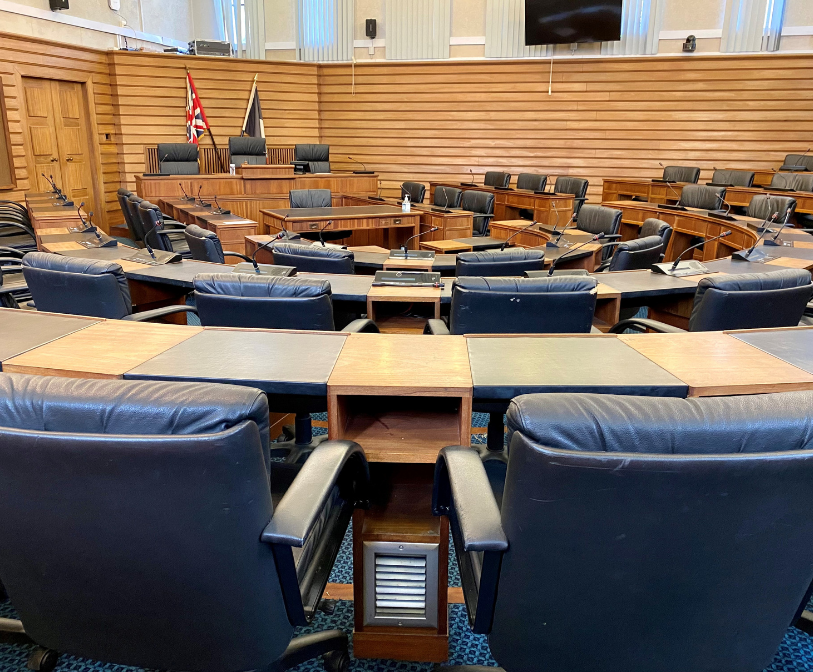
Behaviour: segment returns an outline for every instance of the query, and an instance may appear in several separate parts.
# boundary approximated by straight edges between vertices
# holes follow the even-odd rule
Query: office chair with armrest
[[[221,242],[215,233],[201,228],[196,225],[188,225],[184,230],[184,235],[193,260],[224,264],[226,256],[230,256],[237,257],[246,261],[251,262],[251,258],[245,255],[239,253],[223,250]]]
[[[22,260],[26,254],[15,249],[0,246],[0,306],[8,308],[19,308],[19,303],[30,300],[32,298],[22,273]]]
[[[295,172],[300,173],[331,173],[329,154],[329,145],[325,144],[295,144],[295,160],[292,162],[295,167]]]
[[[6,201],[0,200],[0,244],[6,247],[10,247],[22,252],[37,251],[37,242],[32,223],[26,207],[14,201]]]
[[[267,162],[267,156],[266,139],[262,137],[253,137],[242,136],[238,137],[229,137],[229,144],[230,163],[236,166],[240,166],[244,164],[255,165],[265,165]]]
[[[655,235],[661,236],[663,242],[664,253],[671,238],[672,228],[667,222],[654,218],[648,218],[643,223],[639,231],[639,238],[643,238]]]
[[[516,188],[520,190],[538,191],[542,191],[546,188],[547,179],[546,175],[527,173],[521,173],[518,175]]]
[[[659,235],[608,244],[616,247],[611,258],[600,265],[594,272],[606,272],[630,270],[649,269],[653,264],[658,263],[663,255],[663,239]]]
[[[722,207],[726,192],[726,188],[694,184],[685,184],[682,190],[678,205],[686,207],[712,211],[718,210]]]
[[[168,228],[169,224],[159,207],[143,199],[138,205],[138,210],[145,236],[145,242],[155,249],[176,253],[186,259],[191,259],[191,253],[183,233],[186,227],[181,224],[179,228]],[[173,227],[175,223],[173,219]]]
[[[423,203],[425,198],[426,186],[422,183],[406,181],[401,184],[401,199],[403,200],[408,193],[411,203]]]
[[[663,170],[662,179],[668,182],[677,182],[692,183],[696,184],[698,182],[701,170],[699,167],[673,166],[666,166]]]
[[[769,219],[774,213],[778,213],[777,219],[771,225],[779,225],[793,218],[797,205],[797,200],[791,197],[762,194],[759,194],[752,197],[746,212],[747,216],[764,220]]]
[[[531,672],[539,669],[576,672],[683,672],[687,670],[761,670],[768,667],[813,580],[809,554],[813,538],[813,423],[809,411],[813,394],[809,391],[747,396],[685,399],[571,393],[523,395],[512,400],[508,413],[510,452],[504,487],[489,482],[482,463],[468,447],[444,447],[436,463],[433,513],[449,517],[470,624],[475,633],[486,634],[493,658],[508,672]]]
[[[132,239],[139,245],[142,238],[139,226],[134,222],[131,209],[127,200],[133,195],[128,189],[121,188],[117,190],[117,199],[126,225]]]
[[[792,170],[797,171],[802,170],[813,171],[813,157],[809,154],[787,154],[783,163],[779,170]]]
[[[447,208],[459,208],[462,196],[462,190],[456,188],[443,186],[439,186],[435,188],[433,202],[434,206]]]
[[[711,184],[714,185],[740,187],[752,187],[755,176],[754,171],[727,170],[723,169],[716,169],[713,173]]]
[[[473,236],[488,236],[488,225],[493,216],[495,198],[493,193],[471,190],[467,190],[462,195],[460,202],[460,209],[473,212]]]
[[[0,575],[21,621],[1,620],[0,627],[41,646],[31,659],[36,669],[45,655],[71,654],[108,663],[152,669],[201,671],[288,670],[308,659],[324,654],[327,671],[342,672],[349,666],[346,635],[337,630],[319,632],[291,640],[295,627],[308,624],[314,616],[355,505],[365,499],[370,475],[362,449],[352,441],[323,442],[293,479],[281,478],[270,459],[268,405],[265,394],[254,388],[222,384],[78,379],[0,374],[0,393],[5,401],[0,410],[0,527]]]
[[[490,187],[505,188],[509,187],[511,175],[509,173],[497,171],[486,171],[484,178],[484,186]]]
[[[332,206],[332,192],[328,189],[295,189],[289,191],[289,208],[328,208]]]
[[[343,274],[354,275],[354,255],[352,251],[327,247],[323,247],[317,243],[312,245],[301,245],[293,243],[277,243],[271,248],[274,264],[295,267],[300,272]]]
[[[796,191],[797,177],[801,174],[785,172],[775,172],[772,176],[769,188],[774,189],[791,190]]]
[[[456,269],[455,276],[460,277],[468,276],[487,277],[522,276],[525,271],[532,270],[544,270],[544,250],[517,248],[509,248],[503,251],[497,250],[459,253],[456,258]]]
[[[574,195],[574,220],[578,221],[582,207],[586,200],[586,194],[589,187],[589,181],[582,178],[566,176],[558,176],[554,185],[554,193],[569,194]]]
[[[128,283],[120,265],[116,263],[33,251],[22,259],[23,274],[38,311],[133,321],[146,321],[155,320],[180,312],[196,312],[195,307],[176,305],[134,313]]]
[[[199,162],[199,149],[197,144],[189,143],[159,143],[157,146],[159,161],[159,171],[161,174],[180,175],[196,175],[200,173]]]
[[[702,278],[698,284],[689,321],[689,332],[789,327],[798,325],[813,294],[810,272],[800,269],[784,269],[773,273],[717,275]],[[622,333],[626,328],[641,331],[651,330],[662,333],[681,333],[685,330],[650,319],[633,318],[621,321],[610,329],[610,333]]]
[[[801,173],[795,175],[793,186],[795,191],[806,192],[808,193],[813,192],[813,173]]]
[[[617,209],[594,205],[584,205],[581,209],[577,223],[577,229],[594,235],[604,233],[604,240],[611,242],[620,238],[619,230],[623,211]],[[612,253],[612,248],[605,245],[602,255],[602,260],[606,261]]]

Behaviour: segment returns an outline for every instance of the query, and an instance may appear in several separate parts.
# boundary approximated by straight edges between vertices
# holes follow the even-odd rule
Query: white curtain
[[[265,59],[265,23],[264,0],[220,0],[224,25],[225,39],[231,43],[235,55],[240,58]]]
[[[721,44],[721,52],[743,52],[776,51],[779,46],[784,16],[785,0],[727,0],[726,5]]]
[[[662,22],[664,0],[623,0],[621,28],[621,40],[602,43],[601,53],[609,55],[642,55],[658,53],[659,38]]]
[[[297,59],[303,61],[350,61],[353,57],[353,36],[354,0],[297,0]]]
[[[451,29],[451,0],[386,0],[386,58],[392,60],[443,59],[449,58],[449,52]]]
[[[525,0],[487,0],[486,11],[486,32],[485,57],[503,58],[544,57],[550,55],[551,51],[550,45],[525,46]]]

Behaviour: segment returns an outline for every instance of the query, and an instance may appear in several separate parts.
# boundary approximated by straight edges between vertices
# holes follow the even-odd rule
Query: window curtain
[[[240,58],[265,59],[265,17],[263,0],[220,0],[224,24],[225,39],[231,43],[234,54]]]
[[[449,58],[451,27],[451,0],[386,0],[386,58],[392,60],[440,59]]]
[[[785,0],[727,0],[725,12],[721,45],[721,52],[744,52],[775,51],[779,48],[785,8]]]
[[[492,58],[507,58],[544,57],[549,56],[552,50],[550,45],[525,46],[525,0],[487,0],[486,11],[486,29],[485,56]]]
[[[353,0],[297,0],[297,59],[301,61],[350,61],[353,57],[353,34],[354,4]]]
[[[621,37],[620,41],[602,42],[601,54],[614,55],[635,55],[658,54],[659,36],[662,24],[664,0],[623,0],[621,27]]]

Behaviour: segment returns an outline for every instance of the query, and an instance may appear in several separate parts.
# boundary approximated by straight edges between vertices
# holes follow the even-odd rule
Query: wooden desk
[[[627,178],[605,178],[603,181],[602,202],[631,200],[635,198],[651,203],[674,204],[680,200],[682,189],[686,183],[674,183],[654,182],[650,180]]]
[[[244,164],[236,167],[235,173],[245,179],[260,179],[283,176],[288,177],[293,177],[294,173],[294,166],[289,164]]]
[[[258,225],[256,220],[249,219],[233,214],[221,214],[214,212],[215,208],[211,207],[207,208],[181,199],[159,199],[157,203],[164,213],[185,224],[194,224],[204,229],[214,232],[218,237],[224,251],[243,253],[245,248],[245,236],[257,235]]]
[[[425,303],[432,305],[434,319],[440,319],[441,289],[429,287],[371,287],[367,294],[367,315],[369,319],[376,321],[382,333],[407,333],[422,332],[423,324],[413,319],[407,329],[394,323],[390,329],[386,319],[377,319],[375,305],[377,303],[398,303],[402,304]]]
[[[34,230],[49,228],[70,227],[78,227],[82,225],[82,221],[79,215],[78,210],[79,202],[72,206],[64,206],[54,205],[52,200],[42,202],[31,202],[27,204],[30,219]],[[85,210],[81,210],[82,216],[87,221],[87,214]]]
[[[603,248],[600,243],[588,243],[571,255],[556,267],[562,269],[585,269],[592,273],[601,262]],[[546,243],[559,234],[552,234],[550,228],[546,229],[538,225],[524,231],[512,238],[511,245],[528,248],[542,248]],[[568,229],[560,241],[569,247],[551,248],[544,248],[546,265],[570,252],[572,248],[590,239],[592,235],[572,227]],[[514,220],[512,221],[494,221],[490,224],[491,237],[500,240],[506,240],[512,235],[529,225],[528,220]]]
[[[726,191],[726,201],[733,206],[742,207],[748,207],[753,197],[757,195],[769,195],[779,197],[789,197],[794,198],[797,202],[796,212],[806,214],[813,214],[813,193],[801,192],[787,192],[771,191],[771,189],[736,187],[729,187]],[[784,217],[784,213],[780,213],[780,220]]]
[[[66,315],[16,309],[0,308],[0,370],[3,370],[3,362],[45,344],[86,328],[100,322],[99,318]]]
[[[471,245],[454,240],[437,240],[439,241],[421,242],[419,246],[420,249],[433,251],[445,254],[461,252],[467,252],[472,250]]]

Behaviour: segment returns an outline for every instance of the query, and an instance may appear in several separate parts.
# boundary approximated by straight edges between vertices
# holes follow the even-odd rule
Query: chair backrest
[[[689,321],[689,331],[713,331],[797,326],[813,293],[810,272],[800,269],[784,269],[776,272],[752,274],[716,275],[701,279],[698,284]]]
[[[145,231],[143,227],[142,219],[138,208],[139,204],[144,200],[136,194],[132,194],[126,199],[125,204],[130,214],[134,229],[135,239],[138,241],[143,241]]]
[[[725,198],[726,191],[726,187],[716,187],[694,184],[686,184],[682,190],[679,205],[706,210],[716,210],[720,209]]]
[[[307,272],[341,274],[354,274],[354,255],[352,251],[326,247],[317,244],[311,245],[299,245],[291,243],[277,243],[271,249],[275,265],[294,266],[298,272]]]
[[[426,188],[423,183],[413,182],[402,182],[401,189],[401,200],[408,194],[411,202],[416,203],[423,203],[424,201]]]
[[[639,232],[639,238],[644,238],[656,235],[660,236],[663,241],[663,253],[667,249],[672,233],[672,227],[665,221],[654,218],[648,218],[643,223]]]
[[[663,179],[670,182],[698,183],[701,168],[697,167],[675,166],[665,166],[663,172]]]
[[[434,195],[433,204],[440,207],[457,208],[459,207],[462,195],[462,190],[456,188],[444,186],[439,186],[435,188]]]
[[[484,178],[484,186],[495,187],[509,187],[511,177],[510,173],[495,171],[486,171]]]
[[[543,270],[544,262],[544,251],[519,248],[509,248],[503,251],[495,250],[488,251],[459,253],[456,258],[456,277],[474,276],[485,277],[522,276],[525,271],[532,270]]]
[[[245,163],[252,165],[262,165],[266,163],[266,139],[262,137],[251,137],[244,136],[240,137],[229,137],[229,143],[230,163],[239,166]]]
[[[289,191],[289,202],[290,208],[303,208],[326,207],[331,207],[332,203],[332,192],[328,189],[297,189]]]
[[[462,277],[455,280],[453,285],[449,329],[452,334],[498,333],[586,333],[590,331],[596,303],[596,278],[580,276],[552,276],[536,278]]]
[[[755,175],[754,171],[727,170],[723,169],[718,169],[713,172],[712,182],[715,184],[743,187],[752,187]]]
[[[813,173],[800,173],[795,175],[795,178],[793,187],[796,191],[807,192],[813,192]]]
[[[474,190],[466,190],[462,195],[460,202],[460,208],[474,213],[473,224],[473,230],[475,234],[483,235],[487,229],[489,218],[487,215],[493,215],[495,197],[493,193]]]
[[[188,175],[199,174],[199,150],[197,144],[189,143],[159,143],[157,147],[159,159],[159,172],[163,174],[182,175]]]
[[[621,243],[616,247],[607,270],[612,271],[647,269],[652,265],[659,262],[664,249],[663,239],[658,235],[631,240]]]
[[[238,273],[223,273],[219,274],[200,274],[194,277],[195,299],[201,325],[209,326],[278,329],[293,329],[334,331],[334,325],[330,283],[326,280],[253,275]]]
[[[143,199],[138,205],[138,211],[144,231],[144,242],[149,244],[152,248],[167,251],[173,251],[171,242],[164,236],[159,236],[158,231],[163,230],[163,214],[158,206],[153,204]]]
[[[268,404],[265,394],[254,388],[218,384],[78,379],[0,374],[0,539],[0,575],[29,636],[41,646],[111,663],[156,669],[213,670],[264,669],[282,654],[292,636],[272,551],[260,538],[273,513],[269,482]],[[217,617],[200,617],[216,607]]]
[[[622,211],[616,209],[603,206],[593,205],[584,205],[580,212],[577,224],[577,228],[588,233],[595,234],[603,233],[606,235],[612,235],[617,234],[621,223]]]
[[[90,316],[111,319],[120,319],[132,313],[132,304],[128,283],[120,265],[116,263],[38,252],[32,252],[25,255],[22,261],[24,277],[38,310],[46,312]]]
[[[201,228],[196,225],[188,225],[184,230],[184,235],[190,251],[193,260],[217,263],[225,263],[225,257],[223,251],[221,242],[215,233]]]
[[[329,145],[325,144],[295,144],[295,161],[304,161],[308,162],[308,172],[313,173],[330,173],[329,150]]]
[[[545,189],[547,181],[547,176],[545,175],[529,173],[521,173],[518,175],[516,188],[521,190],[538,191],[542,191]]]
[[[781,196],[766,194],[759,194],[753,196],[747,210],[747,215],[751,217],[758,218],[763,220],[768,219],[777,213],[775,223],[782,223],[792,218],[795,212],[797,204],[796,199],[786,196]]]
[[[508,411],[510,451],[500,518],[510,548],[501,563],[494,618],[488,644],[494,657],[505,670],[536,670],[543,659],[546,669],[585,672],[684,672],[688,670],[761,670],[769,665],[813,579],[809,558],[813,540],[813,420],[810,415],[813,392],[688,399],[601,395],[579,393],[526,395],[513,399]],[[585,619],[585,604],[593,617]]]
[[[128,204],[128,198],[132,197],[132,192],[123,188],[119,188],[117,191],[117,199],[125,221],[127,228],[134,240],[139,240],[139,230],[137,229],[133,220],[131,210]]]
[[[783,166],[804,166],[809,171],[813,171],[813,156],[810,154],[787,154],[783,163]]]
[[[574,213],[575,219],[578,219],[582,208],[584,204],[584,200],[589,186],[589,182],[587,179],[567,176],[559,176],[556,180],[554,187],[554,193],[571,194],[574,196]]]

